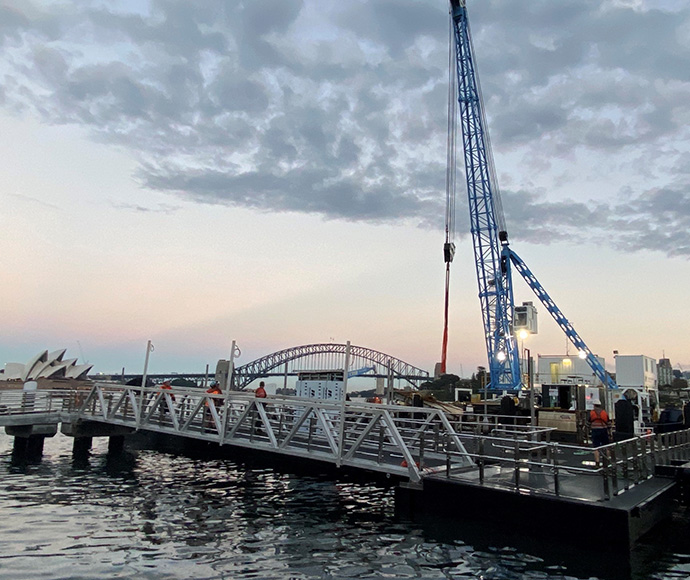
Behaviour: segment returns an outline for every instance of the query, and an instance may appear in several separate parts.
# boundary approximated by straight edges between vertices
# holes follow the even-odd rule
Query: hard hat
[[[593,405],[601,405],[601,401],[597,398],[596,398],[592,400]]]

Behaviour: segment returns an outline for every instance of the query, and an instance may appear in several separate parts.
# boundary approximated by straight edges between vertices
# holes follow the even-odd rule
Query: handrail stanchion
[[[619,490],[618,485],[617,471],[618,467],[618,455],[617,451],[618,447],[618,442],[612,446],[610,451],[611,455],[612,472],[611,472],[613,492],[614,495],[618,495]]]
[[[337,467],[341,466],[343,455],[344,457],[344,436],[345,430],[347,386],[351,348],[351,344],[349,340],[346,342],[345,357],[343,375],[343,391],[341,399],[340,419],[338,441],[338,455],[336,463]]]
[[[634,458],[634,462],[633,464],[634,468],[634,472],[635,483],[639,483],[642,479],[642,470],[640,458],[640,445],[641,437],[638,436],[635,440],[633,446]]]
[[[648,455],[647,448],[647,436],[643,436],[640,440],[641,452],[641,474],[644,479],[648,479],[649,477]]]
[[[624,489],[628,490],[629,484],[629,455],[628,450],[629,444],[625,441],[620,443],[623,451],[622,474],[625,480]]]
[[[425,432],[423,429],[420,433],[419,442],[419,464],[420,468],[424,467],[423,461],[424,457],[425,436]]]
[[[234,386],[235,364],[235,358],[241,356],[241,352],[234,339],[231,344],[231,348],[230,359],[228,367],[228,373],[226,378],[226,382],[224,386],[223,409],[221,420],[221,425],[219,431],[219,444],[223,444],[227,432],[229,399],[230,389]],[[207,375],[208,373],[208,364],[207,366]]]
[[[137,428],[140,427],[143,420],[144,394],[146,383],[149,359],[150,352],[154,350],[151,340],[147,340],[147,344],[144,367],[142,376],[140,397],[139,412],[137,418]]]
[[[485,460],[484,445],[485,441],[483,437],[479,437],[479,478],[480,484],[484,484],[484,474]]]
[[[385,432],[384,425],[380,423],[379,427],[378,444],[378,450],[377,463],[382,463],[383,457],[383,449]]]
[[[559,479],[558,463],[557,454],[554,453],[552,445],[548,445],[547,450],[547,460],[551,465],[551,470],[553,475],[554,481],[554,492],[557,497],[560,494]]]
[[[604,496],[604,500],[611,500],[609,481],[609,464],[610,464],[608,456],[606,452],[601,452],[602,468],[603,484]]]
[[[516,438],[514,444],[514,478],[516,491],[519,490],[520,482],[520,453],[519,442]]]

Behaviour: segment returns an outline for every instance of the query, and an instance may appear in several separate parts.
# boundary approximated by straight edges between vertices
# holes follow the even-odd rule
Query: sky
[[[136,0],[0,0],[0,183],[2,264],[0,362],[25,362],[38,351],[62,348],[100,372],[142,372],[147,340],[154,342],[150,372],[200,372],[229,355],[231,341],[238,341],[240,365],[283,348],[322,342],[347,342],[381,351],[430,371],[440,358],[443,317],[445,191],[449,21],[447,0]],[[613,352],[670,358],[674,368],[690,369],[690,311],[690,4],[682,0],[467,0],[475,52],[511,247],[521,256],[588,345],[613,370]],[[463,173],[459,172],[456,208],[456,256],[452,266],[448,371],[467,377],[486,360]],[[575,352],[539,303],[539,332],[525,341],[534,356]],[[515,282],[515,303],[536,299],[525,284]]]

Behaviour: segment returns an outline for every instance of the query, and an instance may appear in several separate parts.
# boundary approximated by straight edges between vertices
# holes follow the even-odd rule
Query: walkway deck
[[[408,492],[438,490],[440,495],[467,496],[493,494],[494,499],[506,493],[549,506],[586,505],[625,515],[628,524],[671,488],[674,480],[655,476],[657,466],[690,460],[690,432],[685,431],[640,437],[611,445],[602,450],[602,466],[596,466],[591,449],[550,442],[550,430],[500,423],[501,418],[471,415],[450,416],[437,409],[374,404],[338,403],[291,397],[256,399],[250,394],[233,392],[225,396],[211,395],[195,388],[177,388],[165,391],[98,382],[90,391],[66,390],[34,391],[0,391],[0,426],[5,426],[8,433],[20,437],[50,435],[50,429],[61,423],[63,432],[78,438],[148,431],[202,440],[223,445],[255,449],[290,457],[330,463],[337,466],[387,474],[403,481]],[[640,524],[638,535],[650,526]]]

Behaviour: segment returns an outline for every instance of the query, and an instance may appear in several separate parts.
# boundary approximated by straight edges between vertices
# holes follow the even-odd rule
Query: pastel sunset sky
[[[0,362],[25,362],[39,350],[64,348],[100,372],[141,371],[147,339],[154,342],[151,371],[200,372],[228,355],[232,339],[243,349],[239,365],[277,350],[303,344],[344,341],[382,351],[430,371],[441,356],[448,54],[448,0],[79,0],[0,0],[0,183],[2,260]],[[511,246],[522,257],[594,352],[613,370],[612,351],[670,358],[675,368],[690,369],[690,3],[684,0],[467,0],[472,31]],[[468,376],[486,360],[463,173],[458,174],[456,257],[452,267],[449,372]],[[539,331],[528,342],[533,354],[565,354],[567,340],[539,303]],[[525,284],[516,283],[516,303],[536,299]]]

